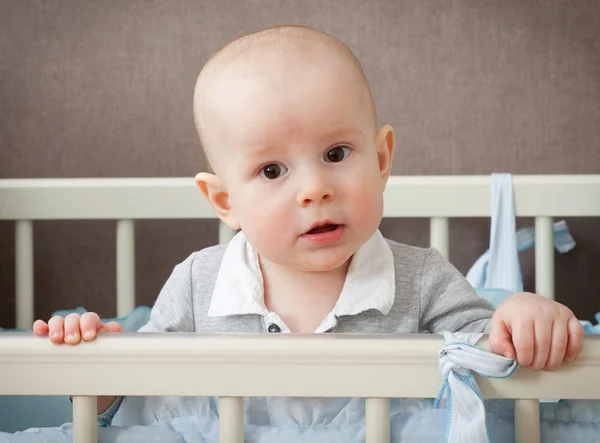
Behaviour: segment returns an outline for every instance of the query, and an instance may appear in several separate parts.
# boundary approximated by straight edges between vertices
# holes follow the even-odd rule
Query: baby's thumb
[[[100,329],[109,332],[123,332],[123,328],[122,327],[118,322],[114,321],[102,325],[104,326]]]
[[[509,328],[500,317],[495,315],[492,319],[490,334],[490,350],[494,353],[511,359],[515,358],[516,353]]]

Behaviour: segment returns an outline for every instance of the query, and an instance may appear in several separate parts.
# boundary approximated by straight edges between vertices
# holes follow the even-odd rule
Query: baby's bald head
[[[305,27],[284,26],[264,30],[241,37],[230,43],[211,57],[202,70],[197,81],[194,94],[194,114],[197,131],[209,162],[218,174],[223,141],[220,136],[241,118],[227,110],[227,105],[233,106],[251,103],[254,108],[268,106],[268,95],[278,96],[299,94],[302,89],[310,81],[324,85],[328,83],[339,83],[348,94],[357,95],[370,125],[376,131],[377,119],[373,98],[361,65],[350,49],[337,39],[326,33]],[[243,102],[251,93],[248,89],[255,89],[255,80],[267,85],[262,94],[255,94],[252,101]],[[220,125],[227,119],[232,120],[230,125]],[[313,96],[314,101],[321,100],[322,96]]]

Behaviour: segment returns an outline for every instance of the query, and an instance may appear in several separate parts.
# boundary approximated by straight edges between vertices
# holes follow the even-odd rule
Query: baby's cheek
[[[361,191],[354,194],[354,198],[350,199],[352,207],[351,211],[354,223],[361,229],[366,229],[378,226],[380,221],[383,208],[382,198],[381,194],[374,193],[367,189],[362,189]]]
[[[289,212],[277,208],[264,205],[257,203],[255,207],[250,211],[246,212],[247,216],[241,220],[241,226],[246,236],[254,248],[261,254],[267,257],[271,256],[278,255],[280,249],[285,249],[289,242],[290,231],[294,229],[289,217]]]

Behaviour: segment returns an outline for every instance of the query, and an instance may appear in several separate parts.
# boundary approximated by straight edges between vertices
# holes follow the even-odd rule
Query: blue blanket
[[[104,443],[144,443],[156,441],[163,443],[197,443],[218,442],[218,421],[214,418],[184,417],[157,422],[144,426],[135,426],[99,428],[99,442]],[[600,435],[600,402],[594,401],[541,404],[541,438],[543,442],[563,443],[594,442]],[[305,443],[363,443],[365,439],[364,416],[353,423],[307,427],[299,426],[284,426],[274,427],[251,425],[245,426],[245,441],[251,443],[278,443],[282,442]],[[444,437],[446,414],[444,409],[433,409],[429,400],[411,401],[406,410],[397,410],[391,417],[391,442],[444,442]],[[486,401],[486,414],[491,441],[495,443],[514,443],[514,423],[512,401]],[[0,433],[0,443],[66,443],[72,441],[72,424],[65,424],[59,428],[33,429],[23,433],[11,434]]]

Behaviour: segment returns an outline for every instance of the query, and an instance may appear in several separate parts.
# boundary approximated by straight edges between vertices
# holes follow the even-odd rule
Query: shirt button
[[[268,328],[268,332],[273,333],[277,333],[281,332],[281,331],[280,327],[276,324],[271,324]]]

